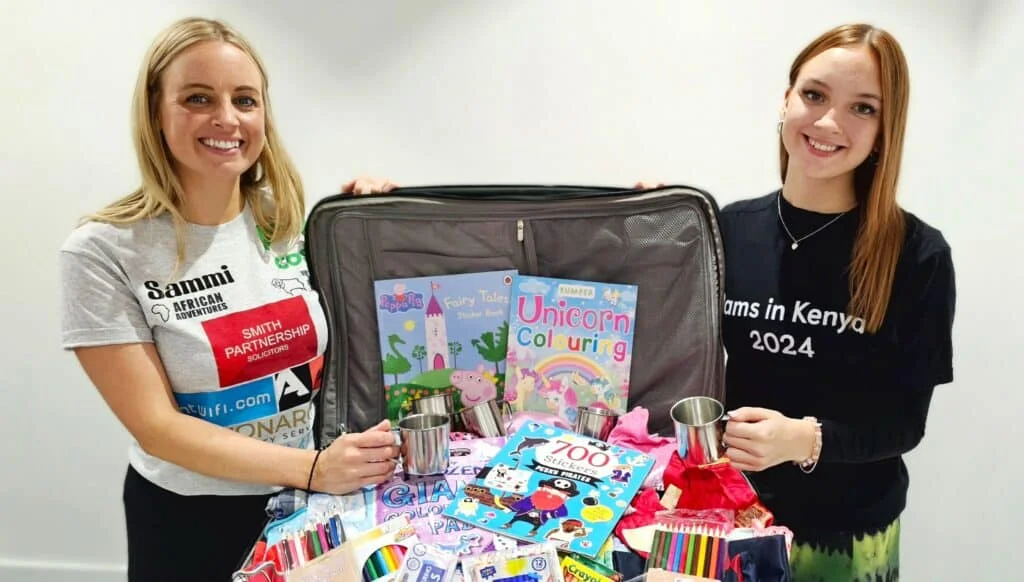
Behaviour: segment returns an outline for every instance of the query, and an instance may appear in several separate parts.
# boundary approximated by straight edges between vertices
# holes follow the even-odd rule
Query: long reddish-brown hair
[[[881,325],[888,309],[897,262],[901,254],[905,232],[905,215],[895,199],[901,163],[909,96],[909,73],[904,53],[895,38],[886,31],[867,24],[846,24],[827,31],[814,40],[798,54],[791,66],[789,74],[789,86],[794,87],[802,65],[824,51],[838,47],[862,46],[871,48],[879,68],[882,104],[880,129],[876,144],[878,154],[869,156],[854,172],[854,187],[862,219],[853,250],[849,270],[850,297],[850,313],[865,320],[865,330],[875,333]],[[780,138],[779,143],[781,178],[785,182],[789,156]]]

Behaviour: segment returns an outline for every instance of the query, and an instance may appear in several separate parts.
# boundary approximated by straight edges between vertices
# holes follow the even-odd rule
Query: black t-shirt
[[[823,448],[818,466],[808,475],[789,462],[749,475],[765,505],[774,512],[778,523],[800,532],[861,531],[890,523],[904,510],[909,479],[901,454],[913,448],[921,439],[933,387],[952,380],[951,330],[956,297],[951,251],[941,233],[907,211],[906,239],[897,268],[890,303],[881,329],[875,335],[866,331],[863,320],[848,315],[848,270],[860,216],[856,208],[800,243],[795,251],[779,219],[779,209],[792,235],[799,239],[837,217],[796,208],[775,193],[726,205],[720,218],[725,250],[726,298],[723,332],[727,355],[727,410],[748,406],[774,409],[789,417],[816,416],[823,424]]]

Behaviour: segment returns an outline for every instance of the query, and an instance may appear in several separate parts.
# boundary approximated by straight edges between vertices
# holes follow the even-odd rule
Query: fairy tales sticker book
[[[571,424],[576,421],[577,405],[605,408],[624,414],[628,398],[637,298],[637,285],[607,283],[518,275],[513,280],[510,312],[505,396],[514,412],[527,410],[551,413],[562,417]]]
[[[387,417],[393,422],[411,410],[411,399],[447,391],[452,392],[456,410],[492,399],[500,399],[504,394],[510,296],[515,269],[374,281],[383,378],[386,391]]]
[[[477,527],[527,542],[539,543],[552,542],[560,549],[593,558],[599,553],[653,466],[653,458],[643,453],[592,439],[551,425],[529,422],[507,440],[502,448],[472,480],[465,483],[445,509],[444,514]]]

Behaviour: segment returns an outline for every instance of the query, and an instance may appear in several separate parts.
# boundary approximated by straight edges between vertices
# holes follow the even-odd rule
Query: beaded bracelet
[[[821,423],[815,417],[807,416],[802,420],[813,423],[815,427],[815,437],[811,455],[802,461],[799,462],[793,461],[804,473],[809,474],[815,469],[819,459],[822,447],[822,440]]]

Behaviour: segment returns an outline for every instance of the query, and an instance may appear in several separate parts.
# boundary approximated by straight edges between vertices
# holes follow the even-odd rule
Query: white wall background
[[[901,195],[905,205],[945,232],[954,249],[959,288],[954,384],[938,390],[925,442],[911,456],[911,503],[904,517],[903,570],[905,580],[997,579],[1019,545],[1021,459],[1018,455],[1022,333],[1018,307],[1024,286],[1018,261],[1022,217],[1020,41],[1013,33],[1024,29],[1022,1],[959,2],[955,0],[820,2],[808,6],[777,2],[592,1],[306,2],[264,0],[156,3],[116,0],[96,3],[3,1],[4,33],[0,38],[0,191],[8,208],[0,234],[6,275],[0,287],[0,368],[5,372],[0,423],[0,579],[106,581],[122,579],[125,554],[120,495],[128,438],[69,355],[60,352],[56,252],[77,217],[134,188],[137,174],[129,139],[129,102],[137,69],[150,39],[172,19],[192,13],[226,18],[248,35],[269,65],[277,119],[314,201],[356,174],[387,175],[405,184],[502,182],[630,184],[641,178],[699,185],[725,203],[776,187],[775,123],[790,60],[806,41],[836,23],[863,19],[891,29],[905,46],[912,73],[912,103]]]

